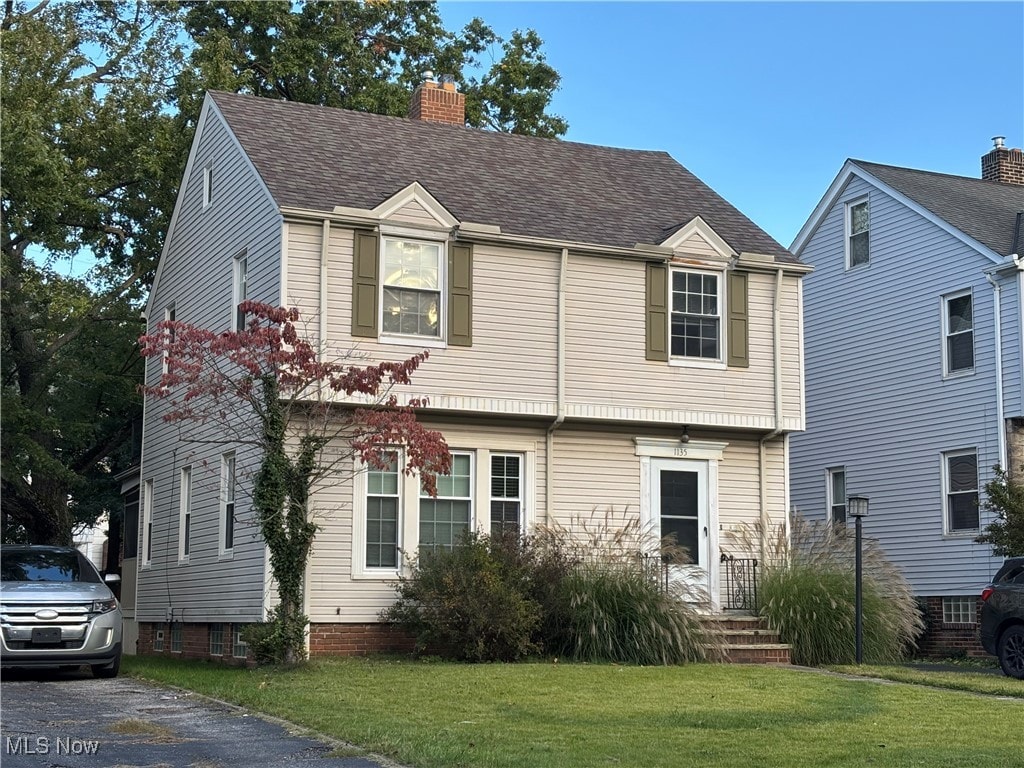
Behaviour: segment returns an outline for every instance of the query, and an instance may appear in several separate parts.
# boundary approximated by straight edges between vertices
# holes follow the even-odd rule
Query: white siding
[[[186,438],[217,437],[212,428],[197,428],[185,433],[162,421],[168,404],[148,399],[146,406],[141,477],[154,482],[153,557],[151,567],[140,569],[137,599],[138,621],[165,621],[171,609],[175,621],[250,621],[262,618],[263,596],[264,547],[253,524],[249,508],[249,489],[255,456],[244,450],[237,450],[239,489],[233,558],[219,558],[220,491],[220,453],[228,447],[197,444]],[[148,331],[153,333],[167,306],[174,304],[177,320],[216,330],[228,330],[234,310],[232,292],[234,256],[247,248],[249,298],[274,304],[280,303],[280,216],[262,184],[220,120],[212,112],[198,139],[190,174],[183,182],[179,211],[168,240],[151,303]],[[179,469],[193,465],[191,555],[187,563],[178,564]],[[203,168],[213,166],[213,192],[211,205],[202,208]],[[150,385],[159,380],[161,360],[147,362],[146,379]]]
[[[971,536],[943,536],[941,452],[976,447],[982,485],[990,478],[997,451],[992,291],[982,271],[990,262],[888,196],[855,178],[836,202],[805,249],[802,258],[816,268],[805,280],[805,313],[807,433],[792,437],[792,496],[795,507],[806,516],[821,519],[825,514],[825,468],[846,466],[848,493],[870,496],[870,512],[865,521],[865,535],[878,538],[890,557],[901,566],[917,592],[924,595],[974,595],[988,581],[997,565],[988,546],[974,543]],[[942,295],[970,288],[974,298],[975,370],[971,375],[943,377]],[[844,270],[843,203],[870,193],[870,265],[848,271]],[[982,512],[982,527],[991,520]]]

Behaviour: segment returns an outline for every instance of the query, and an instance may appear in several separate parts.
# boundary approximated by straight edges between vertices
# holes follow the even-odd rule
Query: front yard
[[[852,680],[782,668],[699,664],[676,667],[649,667],[544,663],[471,665],[386,659],[321,660],[292,671],[232,669],[206,663],[125,656],[125,673],[190,689],[274,715],[418,768],[463,766],[565,768],[603,766],[785,766],[938,765],[1005,766],[1022,764],[1021,725],[1024,721],[1024,683],[1018,698],[1009,700],[901,684]]]

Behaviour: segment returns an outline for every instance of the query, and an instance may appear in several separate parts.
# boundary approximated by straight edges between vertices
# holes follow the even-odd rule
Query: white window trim
[[[976,447],[945,451],[940,454],[942,485],[941,491],[942,495],[943,534],[947,538],[974,538],[982,531],[980,509],[978,527],[974,529],[951,530],[950,523],[950,513],[948,501],[950,482],[948,466],[948,458],[970,454],[975,457],[976,473],[976,492],[981,499],[981,486],[979,453]]]
[[[667,336],[669,348],[669,365],[677,367],[700,368],[718,370],[724,370],[728,368],[726,353],[728,342],[727,336],[728,316],[726,281],[727,275],[725,270],[728,264],[723,264],[721,268],[703,267],[699,268],[670,265],[668,284]],[[714,274],[717,278],[719,334],[718,345],[718,359],[671,355],[672,335],[672,325],[673,275],[678,272],[693,274]]]
[[[379,325],[378,342],[386,344],[442,349],[447,348],[448,301],[447,276],[448,244],[447,240],[429,236],[431,233],[394,227],[382,228],[379,239],[378,314],[377,321]],[[438,336],[434,337],[385,332],[383,328],[385,279],[385,249],[387,240],[410,240],[438,246],[439,250],[438,281],[439,303]]]
[[[179,520],[178,531],[179,535],[178,558],[179,564],[189,563],[191,544],[191,534],[192,494],[193,480],[192,465],[181,468],[179,475]],[[188,551],[185,550],[188,543]]]
[[[871,256],[871,209],[869,196],[863,196],[846,202],[844,208],[844,248],[845,270],[850,271],[869,267],[872,261]],[[852,209],[861,204],[868,204],[869,225],[867,230],[869,246],[868,251],[868,260],[862,264],[853,265],[851,259],[851,239],[853,235],[852,228]]]
[[[488,529],[480,527],[481,509],[483,505],[478,502],[480,498],[489,498],[490,495],[481,496],[481,490],[488,494],[490,488],[481,488],[481,480],[477,462],[478,460],[477,451],[464,449],[450,448],[449,450],[452,457],[459,456],[468,456],[470,461],[470,493],[469,497],[470,507],[468,521],[468,530],[471,534],[476,531]],[[416,502],[416,534],[415,538],[417,549],[421,545],[418,533],[420,517],[420,502],[425,499],[429,500],[431,498],[422,496],[422,488],[418,488],[415,498]],[[448,497],[439,494],[436,499],[448,499],[464,501],[465,497],[454,496]]]
[[[492,529],[491,506],[494,501],[517,501],[519,505],[518,525],[522,536],[528,530],[526,522],[526,501],[524,495],[525,488],[526,456],[519,451],[478,451],[479,465],[479,473],[481,480],[485,485],[485,495],[480,497],[486,499],[486,503],[478,506],[482,508],[478,517],[477,524],[479,530],[490,534]],[[496,456],[501,457],[515,457],[519,459],[519,494],[517,498],[505,497],[497,497],[493,496],[492,479],[492,464],[491,459]]]
[[[244,249],[234,256],[232,264],[232,301],[230,327],[232,331],[245,330],[238,324],[238,307],[240,303],[248,298],[248,250]],[[245,292],[241,291],[244,285]],[[246,268],[243,270],[243,263]]]
[[[213,622],[209,625],[208,636],[208,652],[210,656],[220,657],[224,656],[224,624],[220,622]],[[214,628],[215,626],[219,627],[220,637],[220,651],[214,651]]]
[[[152,565],[152,537],[154,490],[154,479],[148,479],[143,482],[142,507],[142,543],[139,555],[142,568],[147,569]]]
[[[226,452],[221,455],[219,502],[218,506],[219,512],[218,528],[219,532],[218,550],[220,559],[232,559],[234,550],[234,540],[237,536],[237,526],[232,526],[232,547],[226,547],[228,501],[227,497],[228,483],[228,462],[231,461],[233,468],[232,478],[233,492],[233,497],[231,501],[233,519],[237,519],[237,511],[238,465],[236,452]]]
[[[384,568],[366,566],[366,498],[368,490],[368,465],[363,465],[358,468],[353,479],[353,515],[352,578],[363,580],[396,580],[403,570],[403,560],[406,553],[404,542],[416,540],[409,538],[409,528],[406,510],[406,500],[411,492],[419,495],[419,476],[404,474],[405,456],[401,448],[392,448],[396,452],[399,472],[398,515],[398,541],[399,557],[395,568]]]
[[[826,520],[831,523],[835,522],[833,518],[833,508],[838,505],[833,495],[833,481],[835,473],[842,472],[844,481],[844,489],[848,483],[848,473],[845,465],[837,465],[835,466],[827,467],[825,472],[826,478]],[[847,497],[839,501],[844,508],[847,506]],[[844,525],[848,523],[849,517],[847,513],[847,520],[843,521]]]
[[[202,182],[202,209],[207,209],[212,203],[212,194],[213,172],[212,163],[208,163],[203,169]]]
[[[173,303],[164,308],[164,322],[172,322],[176,320],[176,305]],[[169,353],[166,349],[162,352],[161,361],[161,371],[162,375],[168,373],[169,369],[168,363]],[[168,338],[173,342],[174,340],[174,335],[172,331],[165,328],[163,331],[164,336]]]
[[[975,343],[976,333],[976,325],[973,320],[976,307],[975,299],[972,288],[962,290],[943,295],[940,302],[941,318],[941,330],[942,368],[944,379],[957,378],[975,375],[977,367],[977,349]],[[971,300],[972,324],[972,359],[974,363],[971,367],[953,371],[951,370],[948,349],[948,341],[950,333],[949,322],[949,301],[964,296],[970,296]]]
[[[977,598],[973,596],[943,596],[942,601],[942,625],[977,625]],[[958,616],[962,617],[966,607],[968,620],[964,621],[951,620]]]
[[[231,624],[231,646],[233,658],[247,658],[248,654],[248,643],[241,639],[241,633],[243,629],[243,625]],[[240,656],[238,652],[240,650],[244,651]]]

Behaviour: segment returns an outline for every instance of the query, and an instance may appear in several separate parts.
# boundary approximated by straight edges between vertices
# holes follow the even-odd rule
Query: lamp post
[[[850,496],[847,500],[847,513],[855,519],[855,615],[856,633],[855,644],[856,662],[859,666],[863,661],[863,622],[862,599],[862,518],[868,514],[869,498],[862,496]]]

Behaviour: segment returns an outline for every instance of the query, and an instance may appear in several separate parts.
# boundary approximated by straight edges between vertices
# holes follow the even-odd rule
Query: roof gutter
[[[549,425],[546,434],[545,459],[546,463],[545,490],[545,509],[547,520],[550,524],[552,516],[552,503],[554,484],[554,432],[559,429],[564,422],[566,413],[565,402],[565,307],[568,258],[568,249],[562,247],[558,279],[556,332],[557,340],[556,367],[556,419]]]

